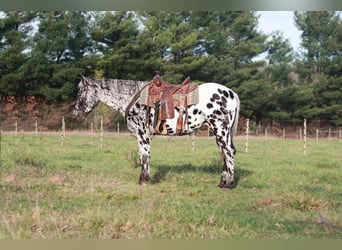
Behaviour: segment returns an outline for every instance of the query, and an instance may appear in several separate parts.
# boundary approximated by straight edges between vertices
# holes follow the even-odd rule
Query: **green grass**
[[[152,142],[151,183],[141,186],[137,184],[140,171],[138,164],[137,143],[134,137],[105,137],[103,150],[99,146],[100,138],[87,136],[65,136],[63,148],[59,136],[14,136],[4,135],[1,142],[0,211],[0,238],[64,238],[145,238],[149,239],[192,238],[233,238],[237,239],[280,238],[342,238],[342,165],[341,144],[337,141],[308,141],[307,156],[303,155],[302,142],[294,140],[263,139],[252,139],[249,143],[249,153],[244,153],[244,138],[237,138],[236,176],[237,186],[231,190],[223,190],[217,187],[222,163],[220,155],[213,138],[195,138],[195,152],[192,151],[190,138],[155,138]]]

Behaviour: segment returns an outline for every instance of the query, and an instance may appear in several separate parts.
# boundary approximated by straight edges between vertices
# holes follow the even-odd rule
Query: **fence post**
[[[118,121],[117,126],[117,135],[120,136],[120,123]]]
[[[18,118],[15,119],[15,125],[14,123],[15,127],[15,136],[17,136],[18,132]]]
[[[36,117],[35,122],[35,134],[37,137],[38,133],[38,120]]]
[[[282,131],[282,137],[284,141],[286,137],[285,131],[285,128],[283,128]]]
[[[339,141],[341,144],[342,137],[341,139],[342,134],[340,129],[339,132]]]
[[[65,132],[65,123],[64,116],[62,117],[62,121],[61,136],[61,145],[64,146],[64,142]]]
[[[2,146],[1,148],[2,142],[2,118],[1,116],[2,110],[0,110],[0,170],[2,167]]]
[[[265,129],[265,139],[267,139],[267,126]]]
[[[62,120],[62,133],[64,139],[65,136],[65,120],[63,115]]]
[[[305,156],[306,154],[306,148],[307,150],[306,146],[307,148],[306,141],[306,119],[304,119],[304,123],[303,138],[303,152]]]
[[[330,142],[331,138],[331,128],[329,128],[328,133],[328,139]]]
[[[318,142],[319,135],[319,131],[317,127],[316,132],[316,142]]]
[[[191,133],[192,145],[192,152],[195,152],[195,142],[194,133]]]
[[[90,133],[92,139],[93,136],[93,122],[91,122],[90,125]]]
[[[246,122],[246,132],[245,147],[245,152],[248,153],[248,141],[249,127],[249,119],[247,119]]]
[[[102,150],[103,146],[103,117],[101,117],[100,122],[100,147]]]
[[[0,113],[0,170],[2,167],[2,145],[1,147],[2,143],[2,131],[1,116],[1,110]]]

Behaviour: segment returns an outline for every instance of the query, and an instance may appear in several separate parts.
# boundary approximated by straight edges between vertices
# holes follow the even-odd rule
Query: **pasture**
[[[66,135],[61,147],[60,135],[2,135],[1,142],[0,209],[0,239],[15,238],[23,239],[32,238],[65,239],[111,238],[120,239],[173,239],[177,238],[236,239],[341,238],[342,232],[342,145],[336,140],[332,141],[324,140],[319,141],[309,140],[307,144],[307,156],[303,155],[302,144],[299,140],[259,139],[250,139],[248,153],[244,153],[244,138],[236,138],[235,142],[237,150],[235,174],[236,173],[237,186],[231,190],[217,188],[222,165],[222,160],[215,142],[214,138],[195,138],[195,152],[191,146],[192,141],[189,137],[175,138],[157,137],[152,140],[151,182],[141,186],[137,184],[140,171],[136,139],[132,137],[105,136],[103,149],[99,148],[99,137],[83,135]]]

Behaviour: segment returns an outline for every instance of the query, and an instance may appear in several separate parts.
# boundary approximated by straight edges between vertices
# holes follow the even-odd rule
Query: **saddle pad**
[[[188,93],[187,96],[187,105],[198,104],[199,102],[199,92],[197,87],[194,91]],[[148,105],[148,88],[144,88],[142,92],[141,93],[140,99],[140,103],[144,105]],[[173,94],[173,99],[179,101],[180,101],[180,98],[181,94],[177,93],[175,94]],[[150,105],[150,107],[154,108],[155,107]]]

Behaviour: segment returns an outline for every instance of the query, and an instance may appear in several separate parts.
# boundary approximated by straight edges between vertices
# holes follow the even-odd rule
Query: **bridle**
[[[79,104],[80,108],[79,115],[78,113],[77,119],[80,120],[81,116],[85,117],[86,111],[87,102],[86,101],[88,93],[89,88],[89,84],[85,77],[83,75],[81,79],[81,80],[83,84],[85,92],[85,93],[84,97],[81,97]]]

